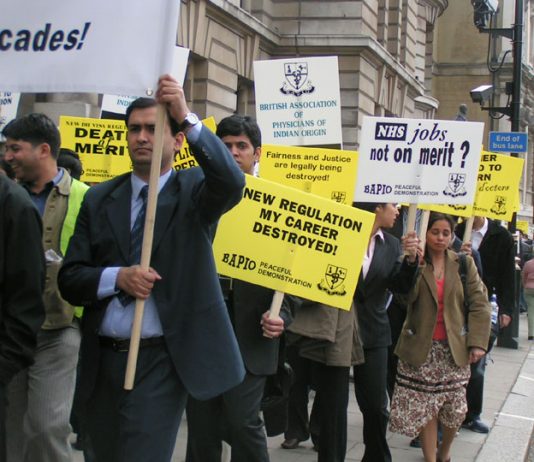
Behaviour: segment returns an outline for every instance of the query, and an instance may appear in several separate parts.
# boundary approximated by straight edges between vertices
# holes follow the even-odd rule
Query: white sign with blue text
[[[474,201],[475,189],[482,145],[484,124],[479,122],[449,121],[426,119],[404,119],[364,117],[359,153],[358,173],[354,201],[374,202],[432,203],[445,204],[469,204]]]
[[[256,109],[256,117],[262,132],[262,140],[264,144],[275,144],[289,146],[302,146],[336,144],[342,144],[341,110],[338,62],[337,56],[323,57],[291,58],[278,60],[254,61]]]
[[[175,45],[180,3],[173,0],[152,0],[148,2],[133,2],[129,0],[56,0],[52,1],[32,0],[2,0],[0,27],[0,79],[2,90],[18,92],[90,92],[144,96],[156,88],[158,78],[161,74],[170,72]]]

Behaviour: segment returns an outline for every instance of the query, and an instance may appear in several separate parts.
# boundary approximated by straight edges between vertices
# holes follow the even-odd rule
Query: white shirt
[[[367,275],[374,253],[375,249],[376,237],[379,236],[383,242],[384,240],[384,236],[382,230],[379,228],[375,234],[371,238],[368,245],[367,251],[364,257],[362,265],[362,270],[363,278],[365,279]]]
[[[472,246],[473,250],[478,250],[481,243],[488,229],[488,222],[486,218],[484,218],[484,222],[482,227],[478,230],[477,231],[473,230],[471,238]]]

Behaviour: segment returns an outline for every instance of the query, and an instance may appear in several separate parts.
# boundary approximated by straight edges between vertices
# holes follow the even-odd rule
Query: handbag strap
[[[468,327],[469,307],[469,302],[467,296],[467,283],[466,285],[467,277],[467,270],[466,255],[463,253],[458,253],[459,261],[459,274],[461,281],[463,289],[464,295],[464,306],[465,326]]]

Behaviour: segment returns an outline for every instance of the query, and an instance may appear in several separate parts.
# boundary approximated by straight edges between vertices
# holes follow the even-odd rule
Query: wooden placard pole
[[[423,250],[424,250],[426,242],[426,233],[428,225],[429,220],[430,212],[429,210],[423,210],[422,213],[419,232],[419,236],[420,244]]]
[[[474,220],[474,217],[470,217],[470,218],[466,220],[465,228],[463,238],[463,243],[467,242],[471,240],[472,229]]]
[[[147,204],[146,214],[141,254],[141,260],[140,265],[142,269],[148,270],[150,265],[157,201],[159,179],[161,171],[161,160],[162,156],[164,127],[167,122],[167,113],[165,105],[158,103],[157,108],[153,149],[151,163]],[[132,329],[125,376],[124,389],[129,390],[133,390],[139,348],[144,309],[145,301],[140,299],[136,299],[134,319]]]

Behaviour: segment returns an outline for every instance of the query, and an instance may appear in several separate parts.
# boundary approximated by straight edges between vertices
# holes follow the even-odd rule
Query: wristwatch
[[[197,115],[193,113],[188,113],[183,121],[179,126],[179,131],[183,132],[184,134],[188,134],[187,133],[191,127],[195,125],[200,121]]]

